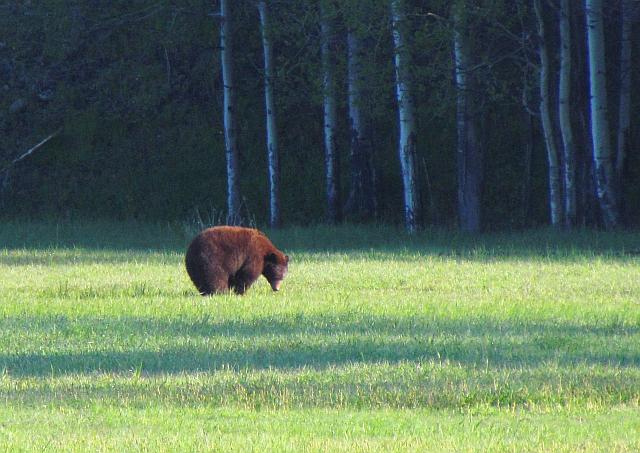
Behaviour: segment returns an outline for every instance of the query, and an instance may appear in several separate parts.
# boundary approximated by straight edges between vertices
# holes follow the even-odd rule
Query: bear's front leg
[[[232,285],[230,285],[236,293],[240,295],[244,294],[259,277],[261,274],[261,270],[258,263],[254,263],[252,260],[246,262],[243,266],[235,275],[232,280]]]
[[[253,276],[244,272],[240,271],[230,280],[230,286],[238,295],[242,295],[248,290],[258,277],[259,276]]]

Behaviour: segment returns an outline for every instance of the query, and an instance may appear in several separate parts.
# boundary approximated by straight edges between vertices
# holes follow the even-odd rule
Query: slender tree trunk
[[[266,112],[267,147],[268,161],[269,191],[270,221],[270,227],[275,228],[280,227],[279,175],[278,146],[273,83],[274,79],[273,56],[269,12],[266,1],[260,0],[258,4],[261,25],[264,60],[265,106]]]
[[[619,218],[611,153],[610,130],[607,114],[606,71],[605,62],[604,29],[602,11],[602,0],[585,0],[588,42],[591,106],[591,136],[593,144],[593,156],[597,195],[605,227],[610,230],[618,225]]]
[[[403,0],[390,0],[394,49],[394,58],[396,89],[399,117],[399,145],[398,149],[402,175],[404,199],[405,226],[408,232],[413,233],[417,228],[417,210],[418,202],[417,198],[415,161],[416,157],[416,140],[413,96],[410,88],[409,71],[410,63],[409,58],[410,54],[406,42],[406,33],[404,29],[406,19],[405,6]]]
[[[571,61],[572,57],[570,21],[570,0],[561,0],[559,15],[561,48],[560,61],[559,100],[559,121],[563,144],[563,152],[564,200],[564,223],[566,228],[573,228],[576,224],[575,149],[571,119]]]
[[[375,218],[376,212],[376,202],[372,156],[372,146],[364,106],[361,40],[353,31],[349,31],[347,35],[348,59],[347,64],[348,104],[350,132],[351,172],[351,187],[346,210],[355,218],[359,220],[371,220]]]
[[[457,182],[459,227],[464,231],[471,232],[479,232],[481,225],[481,188],[483,172],[481,147],[477,135],[477,127],[475,119],[475,111],[474,92],[471,88],[471,79],[473,75],[469,72],[470,64],[470,47],[465,9],[467,3],[463,0],[458,0],[454,6],[454,18],[455,22],[454,39],[455,71],[457,106]]]
[[[547,153],[549,176],[549,199],[551,220],[551,224],[556,227],[560,225],[562,221],[562,191],[559,160],[554,123],[551,115],[550,98],[550,62],[548,52],[548,47],[543,14],[541,0],[533,0],[534,8],[537,19],[538,27],[539,50],[540,58],[540,113],[545,144]]]
[[[621,196],[623,184],[623,173],[626,154],[629,140],[630,120],[630,111],[631,75],[632,70],[631,61],[631,54],[632,46],[631,37],[632,23],[634,12],[633,0],[622,0],[621,23],[622,21],[620,60],[620,88],[619,99],[616,164],[615,167],[619,193]]]
[[[339,159],[336,147],[337,115],[335,92],[335,77],[334,64],[332,60],[331,42],[334,34],[332,19],[328,13],[328,7],[324,2],[320,2],[320,22],[322,39],[321,46],[323,77],[323,106],[324,128],[325,165],[326,187],[327,215],[330,222],[336,224],[340,219],[340,196],[339,173]]]
[[[220,33],[221,60],[224,91],[224,126],[225,148],[227,167],[227,223],[238,223],[240,219],[240,198],[238,157],[239,153],[237,143],[236,116],[236,97],[232,65],[233,58],[231,40],[232,23],[230,15],[229,0],[220,0],[220,18],[221,22]]]
[[[589,94],[587,38],[584,4],[574,3],[570,18],[572,30],[572,43],[574,62],[573,66],[574,93],[575,108],[573,109],[575,154],[576,160],[577,224],[583,226],[592,226],[597,224],[597,196],[595,190],[593,176],[593,157],[589,120],[590,101]]]

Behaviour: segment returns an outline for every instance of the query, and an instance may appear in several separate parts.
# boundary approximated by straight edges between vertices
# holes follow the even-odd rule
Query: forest
[[[547,225],[568,229],[586,226],[610,229],[640,225],[640,129],[637,122],[640,100],[632,87],[638,83],[638,0],[341,0],[234,0],[130,0],[0,1],[0,216],[7,219],[91,219],[181,221],[204,213],[271,226],[328,223],[378,223],[403,225],[408,231],[431,226],[458,228],[469,232],[516,229]]]

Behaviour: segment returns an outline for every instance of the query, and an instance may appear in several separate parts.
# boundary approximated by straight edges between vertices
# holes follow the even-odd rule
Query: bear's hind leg
[[[209,286],[205,283],[197,285],[196,286],[196,287],[200,295],[205,296],[210,295],[211,293]]]
[[[208,291],[203,295],[220,294],[225,293],[229,291],[229,282],[228,275],[221,269],[217,267],[212,267],[206,270],[205,275],[205,280]]]
[[[209,286],[207,276],[203,266],[199,263],[195,262],[188,257],[187,266],[187,270],[188,274],[196,288],[201,295],[207,295],[211,294],[211,290]]]

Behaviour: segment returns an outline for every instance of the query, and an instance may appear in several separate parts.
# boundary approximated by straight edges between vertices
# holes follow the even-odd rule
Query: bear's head
[[[281,253],[268,253],[264,259],[264,265],[262,273],[269,283],[274,291],[278,291],[280,286],[288,271],[288,267],[289,257]]]

